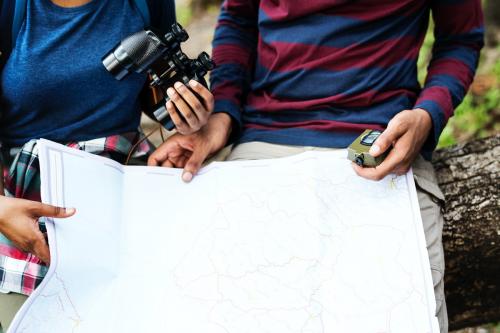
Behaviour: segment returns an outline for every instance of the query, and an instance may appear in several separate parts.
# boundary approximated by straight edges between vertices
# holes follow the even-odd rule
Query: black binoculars
[[[128,36],[102,58],[102,62],[105,67],[117,80],[121,80],[132,72],[141,73],[148,72],[150,79],[150,87],[160,87],[164,96],[163,100],[155,105],[149,107],[144,112],[170,130],[175,127],[165,106],[169,99],[165,91],[179,81],[186,84],[191,80],[195,80],[208,87],[204,77],[215,65],[207,53],[203,52],[195,59],[190,59],[181,49],[181,43],[185,42],[189,37],[187,33],[180,24],[175,23],[169,32],[163,35],[150,30],[143,30]]]

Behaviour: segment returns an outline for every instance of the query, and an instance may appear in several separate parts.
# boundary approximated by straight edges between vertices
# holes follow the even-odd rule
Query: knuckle
[[[175,107],[173,103],[172,99],[169,99],[165,104],[166,109],[169,110],[175,109]]]
[[[171,101],[176,102],[178,102],[180,99],[180,97],[178,93],[172,93],[170,97]]]
[[[194,111],[198,113],[202,113],[204,111],[204,107],[202,105],[199,101],[197,101],[193,103],[192,107]]]
[[[177,114],[174,107],[172,106],[168,107],[167,106],[167,110],[169,114],[172,118],[177,118]]]
[[[194,120],[195,116],[194,117],[194,113],[190,112],[186,112],[184,115],[184,116],[186,119],[187,120]]]
[[[43,206],[42,205],[40,202],[32,201],[31,201],[27,203],[27,207],[26,207],[29,211],[33,212],[37,212],[41,210]]]
[[[174,124],[178,129],[182,127],[182,123],[180,121],[177,117],[171,116],[171,119]]]

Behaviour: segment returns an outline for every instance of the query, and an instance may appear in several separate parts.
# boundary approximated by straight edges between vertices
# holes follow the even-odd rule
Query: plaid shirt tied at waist
[[[1,147],[0,160],[4,166],[4,173],[5,195],[30,200],[41,201],[40,190],[40,180],[37,141],[31,140],[22,147],[14,148]],[[48,269],[39,259],[30,253],[26,253],[18,249],[5,237],[0,232],[0,291],[21,293],[28,295],[40,284]],[[66,143],[66,146],[109,158],[124,164],[130,156],[136,162],[145,163],[153,148],[149,141],[144,140],[144,135],[138,131],[124,134],[80,142],[74,142]],[[46,232],[44,224],[39,222],[40,231]],[[134,152],[129,156],[130,151]]]

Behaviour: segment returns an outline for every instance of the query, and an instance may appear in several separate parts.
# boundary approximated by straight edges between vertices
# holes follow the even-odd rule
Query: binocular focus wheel
[[[215,64],[208,54],[206,52],[202,52],[198,57],[198,59],[205,69],[208,71],[212,70],[215,66]]]
[[[171,30],[176,39],[181,42],[184,42],[188,40],[189,36],[185,29],[178,23],[174,23]]]

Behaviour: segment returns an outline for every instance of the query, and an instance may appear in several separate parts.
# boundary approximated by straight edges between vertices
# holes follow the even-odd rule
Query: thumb
[[[374,157],[378,156],[385,152],[392,144],[395,141],[401,136],[405,133],[404,127],[400,125],[398,121],[391,120],[388,125],[385,131],[380,135],[372,146],[369,151],[370,155]]]
[[[58,207],[40,203],[37,203],[33,210],[32,210],[35,216],[41,217],[66,218],[67,218],[75,214],[76,210],[73,208],[66,208]]]
[[[191,181],[193,177],[198,171],[204,161],[208,155],[208,150],[204,147],[197,147],[199,148],[194,150],[191,156],[186,163],[182,176],[182,180],[187,183]]]

